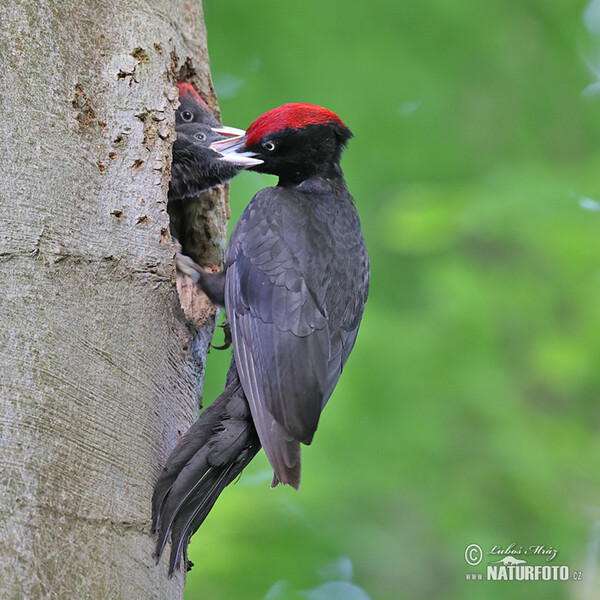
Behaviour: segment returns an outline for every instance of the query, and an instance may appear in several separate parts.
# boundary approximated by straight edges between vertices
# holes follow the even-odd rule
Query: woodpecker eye
[[[276,147],[274,143],[270,141],[263,143],[263,147],[267,150],[271,152],[275,150],[275,146]]]
[[[200,133],[195,134],[195,136],[194,136],[197,140],[204,141],[206,140],[206,136],[204,133],[198,132]]]
[[[182,120],[184,121],[188,121],[188,122],[193,120],[193,114],[189,111],[183,111],[181,114]]]

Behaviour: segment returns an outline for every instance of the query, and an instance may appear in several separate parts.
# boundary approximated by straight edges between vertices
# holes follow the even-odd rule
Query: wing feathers
[[[264,189],[256,195],[239,220],[232,234],[228,250],[225,303],[232,329],[234,353],[242,385],[246,394],[259,437],[275,473],[274,482],[299,483],[300,461],[299,442],[311,443],[321,412],[336,384],[353,343],[366,297],[367,266],[365,276],[366,253],[355,209],[345,187],[336,195],[312,195],[296,189],[278,187]],[[353,321],[350,334],[343,329],[347,321]]]

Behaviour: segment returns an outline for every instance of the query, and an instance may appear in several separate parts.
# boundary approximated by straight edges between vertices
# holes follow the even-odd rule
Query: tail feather
[[[208,481],[209,489],[213,489],[210,483],[215,476],[212,468],[207,466],[204,460],[204,465],[190,474],[197,480],[196,482],[187,480],[181,482],[177,481],[179,489],[171,489],[165,498],[163,505],[161,509],[161,514],[170,515],[169,520],[164,519],[163,522],[157,522],[158,533],[158,537],[156,549],[156,554],[158,558],[161,556],[176,518],[180,517],[183,509],[187,502],[189,507],[189,503],[192,499],[192,495],[198,490],[207,494],[206,484]],[[199,473],[203,474],[198,479]],[[189,487],[189,491],[185,489]]]
[[[222,491],[234,478],[228,477],[233,469],[233,464],[230,464],[219,476],[208,490],[203,490],[203,494],[196,494],[194,498],[196,502],[192,501],[187,503],[178,516],[177,520],[172,529],[171,536],[172,542],[169,569],[169,576],[179,565],[182,555],[187,555],[187,547],[191,537],[200,526],[212,508],[215,502]]]
[[[153,508],[153,533],[157,532],[162,522],[162,516],[166,501],[173,486],[187,464],[209,441],[218,423],[219,413],[217,399],[211,406],[203,412],[201,418],[188,430],[169,456],[160,478],[155,485],[152,502]],[[227,387],[222,395],[227,392]]]
[[[248,405],[232,360],[225,390],[201,415],[199,419],[186,433],[172,452],[155,487],[153,497],[153,531],[158,533],[156,556],[158,561],[163,552],[170,534],[172,542],[169,575],[180,563],[182,557],[187,559],[187,546],[191,537],[205,519],[223,489],[236,478],[261,448]]]

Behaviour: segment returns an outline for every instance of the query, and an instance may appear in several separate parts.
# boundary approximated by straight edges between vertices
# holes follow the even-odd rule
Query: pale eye
[[[183,121],[185,121],[189,122],[193,120],[193,114],[189,111],[184,111],[181,113],[181,117]]]
[[[194,136],[197,140],[204,141],[206,140],[206,136],[204,133],[198,132],[200,133],[195,134],[195,136]]]
[[[274,143],[270,141],[263,143],[263,147],[270,152],[275,150],[275,146],[276,147]]]

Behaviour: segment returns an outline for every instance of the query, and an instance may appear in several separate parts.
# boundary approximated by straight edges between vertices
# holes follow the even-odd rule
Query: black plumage
[[[201,192],[205,190],[228,181],[241,171],[241,166],[225,163],[219,160],[219,154],[209,148],[210,144],[226,138],[213,130],[209,125],[197,122],[175,126],[177,138],[173,145],[173,156],[171,170],[171,179],[168,198],[170,202],[196,196]]]
[[[217,185],[225,183],[242,171],[243,166],[224,162],[218,159],[220,155],[209,147],[214,142],[226,140],[225,136],[239,138],[244,131],[221,125],[206,103],[191,85],[186,83],[178,83],[180,104],[175,115],[176,125],[175,129],[177,137],[173,145],[171,172],[171,178],[168,197],[170,205],[170,213],[174,221],[178,221],[178,212],[175,203],[184,199],[196,197],[202,192]]]
[[[239,473],[262,444],[274,472],[273,484],[287,483],[298,489],[300,482],[300,443],[311,444],[323,409],[333,391],[354,344],[368,294],[369,263],[359,219],[339,165],[341,153],[351,134],[336,114],[311,104],[290,104],[265,113],[250,126],[244,139],[216,143],[224,163],[245,164],[250,156],[264,161],[252,169],[280,176],[278,186],[261,190],[250,202],[235,227],[228,247],[225,277],[212,277],[208,287],[204,275],[198,281],[216,301],[224,299],[233,338],[232,376],[218,406],[225,408],[235,401],[236,413],[245,443],[242,448],[228,445],[219,435],[219,410],[206,409],[194,427],[194,443],[180,444],[172,454],[154,494],[154,524],[159,533],[158,557],[172,527],[171,569],[185,549],[189,536],[201,523],[223,487]],[[235,394],[227,391],[234,380]],[[218,481],[210,479],[220,473]],[[220,471],[211,464],[220,464]]]
[[[248,404],[240,384],[234,361],[231,362],[224,391],[202,414],[200,419],[187,431],[171,453],[155,487],[152,501],[153,515],[153,531],[158,534],[156,556],[160,559],[170,532],[172,541],[169,574],[179,565],[182,555],[187,562],[187,547],[190,538],[204,520],[223,489],[236,478],[260,449],[260,444],[251,417]]]
[[[310,444],[316,430],[321,412],[332,393],[355,341],[368,289],[368,260],[357,214],[340,173],[338,178],[315,176],[293,186],[267,188],[256,195],[236,225],[229,244],[225,294],[225,303],[233,337],[233,348],[242,383],[261,442],[275,473],[274,483],[283,482],[298,488],[300,481],[300,442]]]

